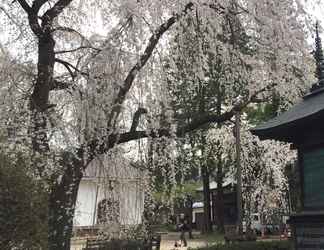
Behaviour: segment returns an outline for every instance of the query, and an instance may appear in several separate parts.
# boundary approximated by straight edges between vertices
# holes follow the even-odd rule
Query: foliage
[[[288,213],[288,204],[287,200],[288,182],[285,172],[285,166],[295,160],[295,152],[291,150],[287,144],[269,140],[261,141],[248,131],[249,125],[247,124],[242,126],[242,160],[243,192],[243,196],[245,200],[245,207],[247,220],[249,221],[250,213],[257,211],[261,214],[261,218],[264,219],[263,223],[267,221],[275,209],[279,208],[282,214]]]
[[[198,239],[204,241],[209,245],[220,244],[224,243],[224,234],[220,233],[216,231],[212,231],[214,232],[203,234],[195,235],[195,239]]]
[[[295,152],[290,150],[286,144],[269,140],[261,141],[250,133],[251,125],[244,112],[241,117],[242,121],[241,130],[241,156],[242,178],[242,187],[245,219],[249,225],[251,214],[256,212],[260,213],[264,223],[271,220],[272,215],[277,208],[280,208],[280,212],[284,214],[288,212],[288,202],[287,198],[288,190],[288,180],[285,171],[285,166],[292,163],[295,159]],[[233,128],[224,126],[222,129],[209,130],[209,140],[220,140],[223,152],[222,159],[232,159],[232,164],[229,168],[228,172],[233,178],[236,174],[236,168],[235,161],[236,157],[235,144],[235,138],[233,134]]]
[[[279,112],[280,102],[279,98],[275,95],[274,95],[269,102],[262,104],[256,104],[255,106],[247,107],[245,111],[247,114],[247,119],[251,124],[256,125],[275,117]]]
[[[22,156],[14,159],[2,153],[0,155],[0,249],[46,249],[47,233],[47,194],[40,183],[28,174],[28,166],[26,166],[26,160]]]
[[[188,182],[181,183],[175,186],[173,192],[172,198],[177,199],[185,199],[188,195],[192,197],[194,199],[198,198],[197,195],[196,189],[201,186],[201,182],[190,181],[186,181]],[[153,196],[156,202],[160,202],[163,203],[165,198],[165,193],[161,192],[155,192],[154,191]]]
[[[184,198],[189,195],[190,196],[194,199],[196,199],[198,194],[197,193],[196,189],[199,188],[202,184],[201,182],[197,181],[187,181],[187,182],[182,184],[182,185],[177,186],[177,187],[175,191],[175,197]]]
[[[264,242],[260,241],[262,242],[242,242],[224,245],[218,244],[210,246],[211,247],[197,248],[197,250],[203,250],[292,250],[293,246],[292,242],[288,241],[268,241]]]
[[[104,242],[100,247],[101,250],[144,250],[149,248],[147,247],[149,247],[147,243],[141,240],[127,240],[113,239],[106,243]],[[87,248],[84,249],[87,250]]]
[[[215,1],[131,0],[92,0],[84,1],[62,0],[18,0],[14,1],[2,1],[0,8],[1,35],[0,76],[1,115],[0,132],[8,133],[15,145],[24,144],[31,153],[34,169],[39,179],[46,182],[49,192],[49,249],[69,249],[69,239],[71,235],[76,196],[82,175],[93,160],[116,149],[118,145],[141,139],[142,153],[135,154],[138,144],[131,143],[123,147],[129,150],[129,157],[145,158],[149,141],[162,141],[161,154],[157,156],[158,168],[170,167],[172,171],[166,172],[168,183],[175,183],[174,152],[174,138],[213,123],[222,123],[231,120],[236,110],[241,110],[258,98],[265,99],[276,90],[285,101],[282,105],[288,105],[295,101],[309,82],[309,68],[311,64],[307,61],[309,54],[305,33],[310,30],[309,15],[305,12],[302,0],[286,0],[273,2],[266,0],[237,1],[219,0]],[[220,82],[234,82],[239,79],[244,79],[235,89],[243,88],[241,102],[237,104],[232,97],[220,112],[212,111],[186,120],[176,117],[172,110],[165,68],[165,58],[172,58],[174,37],[179,36],[179,45],[185,45],[186,37],[180,28],[186,26],[186,16],[194,17],[201,16],[199,28],[205,35],[196,40],[199,44],[196,54],[184,53],[180,66],[187,69],[202,81],[193,82],[202,85],[205,81],[203,73],[210,65],[217,66],[218,59],[227,66]],[[248,37],[248,49],[253,49],[253,56],[241,49],[240,38],[246,38],[236,27],[243,27]],[[225,85],[227,94],[236,97],[237,93],[232,87]],[[176,61],[170,60],[169,66],[176,70]],[[161,123],[161,116],[165,116],[168,124]],[[190,65],[192,56],[200,59]],[[194,83],[189,90],[198,88]],[[122,163],[122,159],[117,157],[116,162]],[[190,26],[192,35],[195,27]],[[207,63],[211,58],[213,63]]]

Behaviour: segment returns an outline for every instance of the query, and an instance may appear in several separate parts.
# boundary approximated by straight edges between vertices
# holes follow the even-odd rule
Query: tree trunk
[[[209,176],[209,172],[207,166],[202,166],[201,172],[202,171],[203,186],[204,206],[204,226],[203,230],[204,233],[208,233],[212,232],[211,212],[211,207],[210,202],[211,204],[210,193],[210,188],[209,183],[210,185]]]
[[[52,187],[50,191],[49,197],[48,238],[48,250],[70,250],[70,240],[72,236],[73,223],[73,219],[74,215],[78,189],[82,175],[82,167],[78,164],[72,163],[67,166],[61,179],[56,182]]]
[[[221,162],[218,159],[217,174],[216,178],[217,180],[217,201],[215,205],[216,205],[217,216],[218,230],[219,232],[224,233],[224,204],[223,185],[223,170]]]
[[[45,155],[49,152],[49,148],[47,135],[46,131],[47,127],[47,117],[46,112],[49,106],[48,102],[49,96],[50,86],[53,80],[53,73],[55,58],[54,50],[55,42],[50,35],[43,37],[39,39],[38,44],[38,62],[37,66],[38,72],[36,83],[30,100],[30,108],[32,112],[32,116],[33,128],[31,132],[33,147],[34,151]]]
[[[223,167],[222,154],[221,150],[223,149],[218,148],[217,153],[217,172],[216,176],[217,188],[217,196],[216,209],[217,213],[218,229],[219,232],[223,233],[225,232],[224,223],[224,200],[223,183],[224,171]],[[217,103],[216,107],[217,113],[219,116],[221,114],[222,106],[222,102],[224,94],[223,91],[220,86],[220,84],[217,80],[216,84],[217,88]],[[221,124],[217,124],[217,128],[219,129],[221,128]]]
[[[240,134],[240,113],[236,111],[235,120],[235,127],[236,147],[236,156],[237,176],[237,212],[238,214],[237,223],[239,235],[243,233],[243,229],[242,220],[243,216],[242,197],[242,180],[241,165],[240,154],[241,149]]]

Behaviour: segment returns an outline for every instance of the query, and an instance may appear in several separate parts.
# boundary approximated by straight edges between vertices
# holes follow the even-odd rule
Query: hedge
[[[241,242],[229,244],[221,244],[195,249],[196,250],[293,250],[292,241],[288,241],[284,240],[286,241],[268,241],[248,242]]]

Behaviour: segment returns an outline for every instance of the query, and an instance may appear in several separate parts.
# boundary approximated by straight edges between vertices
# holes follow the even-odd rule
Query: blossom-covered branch
[[[109,128],[112,124],[112,122],[118,118],[120,112],[121,106],[125,99],[127,94],[131,87],[133,83],[135,78],[140,70],[144,67],[148,60],[151,56],[159,41],[163,34],[169,30],[171,26],[175,23],[177,19],[184,15],[193,7],[193,3],[189,2],[185,7],[182,13],[174,15],[156,29],[150,38],[147,46],[143,53],[140,57],[138,61],[134,66],[129,72],[126,77],[122,86],[121,86],[116,98],[114,101],[114,107],[109,117],[108,126]]]

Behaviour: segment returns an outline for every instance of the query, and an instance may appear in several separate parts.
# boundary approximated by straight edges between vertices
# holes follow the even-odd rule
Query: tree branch
[[[21,6],[29,16],[30,12],[31,14],[32,9],[31,8],[25,0],[18,0],[18,1]]]
[[[59,81],[61,80],[54,79],[52,82],[51,86],[50,87],[50,91],[57,90],[62,90],[67,89],[72,86],[72,83],[64,81]]]
[[[131,87],[135,78],[140,70],[144,67],[148,60],[151,56],[159,41],[163,34],[170,29],[170,28],[180,17],[184,15],[190,10],[191,10],[194,4],[190,2],[186,5],[184,10],[180,14],[172,16],[153,33],[149,40],[145,50],[138,61],[129,72],[123,83],[114,102],[114,107],[109,117],[108,126],[108,130],[114,119],[116,120],[120,112],[121,106],[125,99],[127,94]],[[137,114],[135,113],[130,131],[123,133],[112,133],[102,138],[95,139],[80,147],[79,151],[87,150],[88,154],[88,163],[98,154],[103,154],[116,145],[134,140],[150,137],[172,136],[171,130],[165,128],[149,131],[136,131],[141,113],[140,110]],[[223,123],[230,120],[234,116],[236,112],[242,110],[262,92],[269,90],[272,86],[267,86],[255,92],[244,100],[236,105],[233,106],[232,109],[222,114],[206,114],[194,119],[189,123],[177,128],[175,135],[180,137],[191,131],[195,130],[207,124],[214,123]],[[218,11],[223,14],[222,6],[218,6]]]
[[[46,11],[42,17],[43,23],[43,27],[50,27],[52,22],[54,18],[58,16],[64,9],[66,7],[73,1],[71,0],[59,0],[59,1],[55,3],[53,7]],[[41,1],[43,0],[39,0]]]
[[[95,50],[100,52],[101,50],[101,49],[90,46],[81,46],[79,47],[74,49],[66,50],[57,51],[53,52],[56,54],[71,53],[78,51],[78,50],[87,49]]]
[[[31,7],[35,13],[38,13],[41,7],[47,2],[49,1],[47,0],[34,0],[32,4],[32,7]]]
[[[38,37],[40,37],[42,34],[42,30],[39,25],[38,20],[38,16],[37,16],[39,8],[37,11],[36,11],[30,7],[26,1],[24,0],[18,0],[19,3],[23,9],[24,9],[28,16],[29,25],[34,34]]]
[[[163,34],[170,29],[171,26],[175,23],[177,19],[186,14],[193,7],[193,3],[189,2],[185,7],[181,14],[174,15],[156,29],[153,34],[150,38],[146,47],[138,62],[137,62],[129,72],[123,83],[123,86],[121,86],[116,98],[114,101],[114,107],[109,117],[108,126],[109,128],[111,125],[113,120],[116,120],[118,117],[121,109],[121,105],[124,101],[128,92],[132,85],[135,78],[138,74],[140,70],[144,67],[148,60],[151,56],[159,41]]]
[[[131,129],[129,132],[118,134],[111,134],[104,138],[96,139],[90,142],[87,146],[89,152],[91,157],[89,159],[93,157],[98,154],[103,154],[116,145],[128,142],[134,140],[141,139],[149,137],[153,137],[153,138],[165,136],[168,137],[174,135],[169,129],[160,129],[149,131],[136,131]],[[178,137],[183,137],[187,133],[198,129],[203,126],[208,124],[215,123],[220,124],[230,120],[234,116],[236,112],[240,112],[256,98],[258,94],[259,94],[270,89],[277,84],[273,83],[264,87],[257,91],[256,91],[245,100],[233,106],[232,109],[222,114],[206,114],[196,118],[187,124],[177,128],[175,135]]]
[[[55,58],[55,62],[62,64],[69,72],[73,80],[75,78],[76,74],[73,72],[72,72],[71,68],[74,69],[74,70],[82,75],[87,76],[89,76],[89,74],[80,70],[76,67],[74,66],[70,63],[58,58]]]
[[[115,145],[125,143],[134,140],[146,138],[151,137],[155,138],[164,136],[169,137],[172,135],[171,131],[168,129],[156,129],[158,130],[146,131],[131,131],[119,134],[110,134],[103,138],[93,140],[86,146],[88,154],[89,152],[88,159],[89,163],[97,155],[106,153],[110,149],[114,147]],[[176,137],[182,137],[186,133],[194,130],[206,124],[211,123],[222,123],[232,118],[235,115],[234,108],[232,110],[221,115],[211,114],[203,116],[187,125],[178,128],[176,132]],[[83,147],[78,150],[82,150]]]
[[[87,38],[78,31],[72,28],[68,27],[59,26],[52,30],[52,32],[61,31],[65,32],[74,33],[78,35],[80,37],[82,41],[86,41],[89,45],[90,43]]]
[[[130,132],[132,132],[136,131],[137,127],[138,127],[139,121],[141,115],[147,113],[147,110],[144,108],[138,108],[138,109],[135,113],[133,119],[132,126],[131,124]]]

